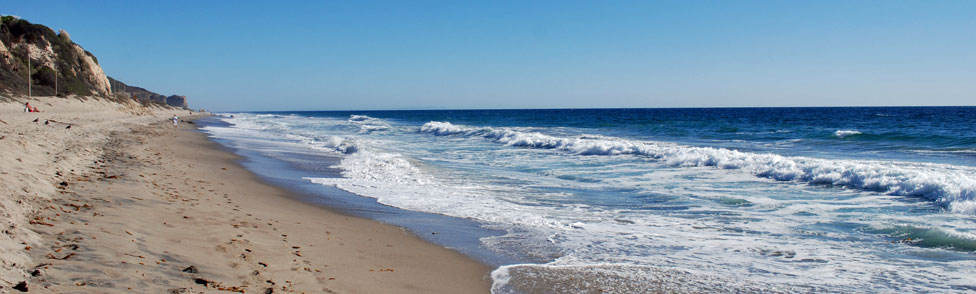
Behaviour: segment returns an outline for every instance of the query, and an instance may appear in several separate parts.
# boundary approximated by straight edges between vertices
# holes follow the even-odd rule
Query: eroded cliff
[[[107,96],[112,94],[109,80],[94,55],[72,41],[68,33],[63,30],[57,33],[45,26],[36,24],[11,16],[3,16],[0,25],[0,90],[27,95],[29,83],[31,95],[42,96],[64,95]]]

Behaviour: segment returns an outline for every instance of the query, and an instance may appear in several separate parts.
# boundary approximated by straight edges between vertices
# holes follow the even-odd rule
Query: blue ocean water
[[[493,292],[504,293],[560,289],[570,292],[640,292],[652,289],[686,292],[733,290],[745,292],[875,292],[918,291],[952,292],[976,289],[976,107],[865,107],[859,108],[598,109],[280,112],[221,114],[227,124],[203,127],[214,138],[276,158],[288,158],[300,153],[329,155],[338,159],[321,163],[340,172],[340,176],[304,175],[304,181],[344,190],[395,208],[461,218],[502,234],[485,235],[476,246],[511,258],[493,273]],[[297,170],[317,168],[314,162]]]

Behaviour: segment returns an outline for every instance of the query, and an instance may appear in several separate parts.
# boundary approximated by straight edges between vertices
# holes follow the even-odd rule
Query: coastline
[[[27,114],[3,111],[3,119],[10,124],[2,126],[7,137],[1,145],[15,138],[25,154],[4,151],[3,162],[18,160],[32,164],[3,171],[3,183],[20,183],[4,187],[12,203],[22,203],[23,209],[7,217],[28,220],[2,244],[4,293],[17,284],[20,275],[31,291],[67,292],[82,291],[111,292],[224,292],[228,291],[318,293],[336,292],[459,293],[488,292],[491,282],[489,276],[491,268],[457,252],[424,241],[398,227],[343,214],[298,200],[281,188],[268,184],[239,164],[239,157],[195,130],[195,125],[184,123],[175,129],[164,120],[175,111],[159,109],[137,115],[114,109],[101,114],[65,119],[83,124],[86,138],[75,138],[65,129],[53,144],[48,136],[33,136],[14,130],[28,125],[46,133],[44,127],[29,125]],[[97,109],[112,105],[80,105],[92,102],[57,100],[41,115],[55,117],[68,106]],[[28,145],[44,145],[40,150],[30,150]],[[5,108],[16,107],[18,103],[3,103]],[[57,148],[66,150],[50,157]]]
[[[405,209],[381,203],[378,199],[349,192],[332,185],[324,185],[308,180],[312,178],[343,178],[343,170],[338,167],[344,157],[334,153],[310,151],[302,148],[294,149],[287,147],[281,149],[273,143],[241,137],[228,137],[214,130],[231,126],[219,114],[194,120],[199,131],[205,134],[207,138],[229,152],[241,157],[237,162],[264,182],[283,189],[292,197],[304,203],[323,207],[344,214],[368,219],[402,228],[425,241],[457,251],[477,261],[493,267],[539,261],[508,252],[498,252],[483,245],[483,239],[505,235],[506,231],[489,228],[474,220]],[[269,148],[276,151],[268,152]]]

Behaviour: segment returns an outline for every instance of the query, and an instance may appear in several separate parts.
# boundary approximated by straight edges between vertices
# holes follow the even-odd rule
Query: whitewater
[[[879,108],[789,109],[432,111],[249,113],[224,114],[220,119],[227,125],[208,125],[202,130],[233,148],[244,148],[285,161],[298,152],[335,156],[339,162],[329,164],[340,176],[321,176],[310,172],[299,179],[312,184],[338,188],[387,206],[474,221],[479,226],[503,233],[482,236],[477,247],[509,257],[505,262],[486,260],[499,266],[492,274],[494,293],[520,293],[541,291],[635,293],[655,290],[686,293],[722,291],[755,292],[960,292],[976,290],[976,147],[972,124],[973,108]]]

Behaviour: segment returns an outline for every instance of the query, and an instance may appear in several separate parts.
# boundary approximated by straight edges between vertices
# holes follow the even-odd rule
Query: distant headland
[[[156,104],[188,108],[186,96],[178,95],[161,95],[143,88],[129,85],[106,75],[93,54],[71,40],[70,36],[64,29],[56,33],[48,27],[40,24],[33,24],[26,20],[13,16],[2,16],[0,23],[0,85],[0,91],[13,95],[52,96],[94,96],[118,99],[132,99],[145,104]]]

